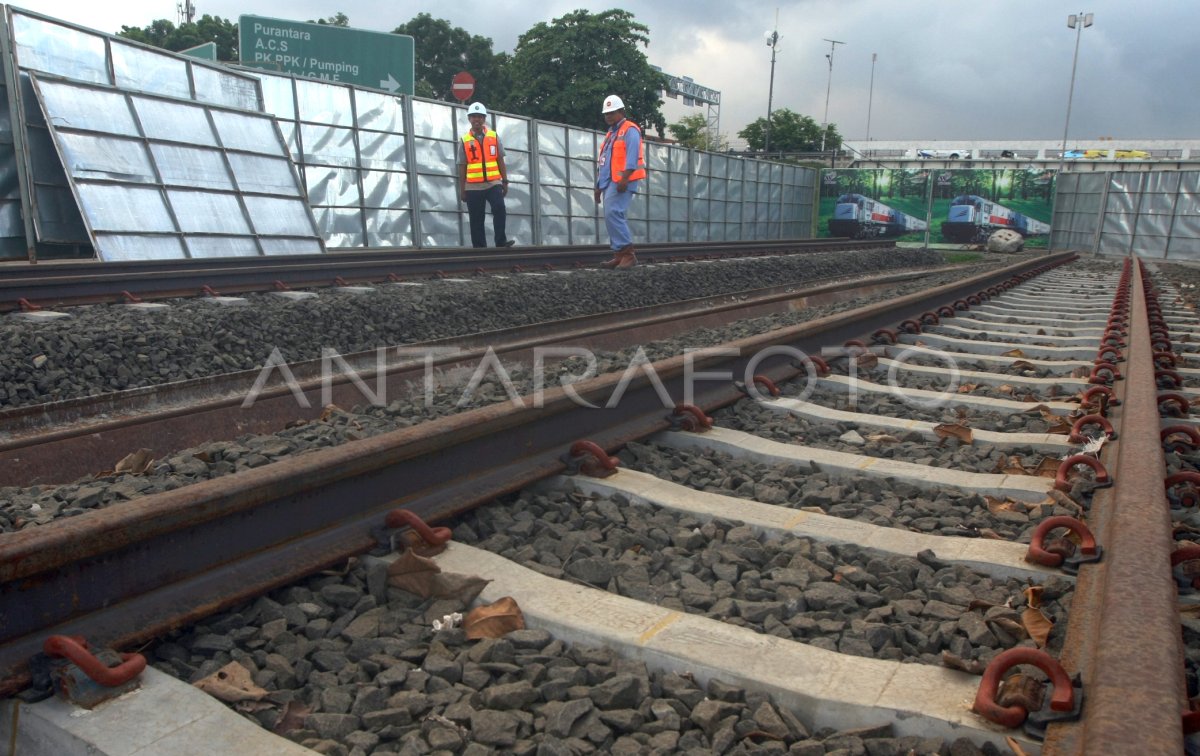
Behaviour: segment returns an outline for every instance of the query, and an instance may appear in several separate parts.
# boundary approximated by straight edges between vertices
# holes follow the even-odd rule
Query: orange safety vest
[[[610,130],[600,152],[599,165],[603,167],[603,157],[610,141],[616,140],[612,146],[611,177],[613,182],[620,182],[622,173],[626,171],[626,146],[624,140],[624,135],[628,129],[633,128],[641,134],[640,128],[630,120],[624,119],[615,131]],[[644,139],[639,145],[639,151],[636,167],[628,173],[626,177],[629,182],[646,178],[645,145]]]
[[[499,144],[496,132],[490,129],[485,132],[481,146],[480,142],[474,136],[473,132],[469,131],[463,135],[462,139],[466,157],[466,183],[480,183],[501,179],[498,162]]]

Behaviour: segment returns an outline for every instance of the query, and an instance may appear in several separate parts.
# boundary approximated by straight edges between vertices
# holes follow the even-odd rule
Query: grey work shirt
[[[476,183],[466,183],[465,186],[466,191],[481,191],[489,189],[493,187],[502,185],[503,181],[499,179]],[[456,175],[460,167],[466,162],[465,147],[460,134],[456,151]],[[498,159],[505,156],[505,150],[502,141],[497,133]],[[481,142],[487,130],[485,128],[483,133],[476,133],[472,132],[477,140]]]

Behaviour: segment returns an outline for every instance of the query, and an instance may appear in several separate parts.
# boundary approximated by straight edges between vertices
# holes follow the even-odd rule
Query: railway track
[[[1040,740],[971,712],[984,666],[1018,646],[1017,659],[1082,677],[1082,689],[1054,680],[1040,708],[1025,698],[993,707],[991,689],[974,707],[1006,721],[1030,708],[1049,732],[1047,752],[1076,752],[1178,752],[1182,750],[1183,656],[1170,562],[1171,530],[1162,478],[1159,407],[1185,412],[1174,399],[1159,400],[1153,359],[1166,360],[1154,298],[1148,308],[1138,266],[1092,270],[1060,257],[737,342],[731,354],[655,362],[654,376],[608,373],[548,395],[541,408],[488,407],[67,520],[2,537],[4,644],[0,654],[10,685],[23,683],[23,662],[47,631],[82,633],[123,647],[371,549],[382,537],[383,515],[399,505],[428,520],[454,519],[456,539],[435,560],[445,571],[485,575],[482,600],[515,597],[530,626],[576,643],[628,649],[653,689],[688,688],[672,698],[690,719],[670,748],[793,741],[820,753],[850,737],[925,748],[1005,747],[1007,736],[1036,751]],[[381,605],[396,597],[377,583],[387,563],[368,557],[349,572],[288,589],[320,615],[295,629],[331,643],[362,612],[334,586],[358,584]],[[1102,546],[1099,562],[1076,550],[1077,578],[1025,560],[1042,522],[1081,515]],[[569,741],[582,721],[601,721],[609,734],[596,742],[650,748],[670,713],[634,702],[643,723],[619,717],[592,697],[595,717],[579,716],[554,732]],[[432,670],[432,648],[469,651],[461,635],[438,636],[421,624],[455,602],[408,603],[413,646],[399,655]],[[216,618],[156,659],[195,674],[233,656],[198,651],[197,636],[230,623]],[[420,709],[427,748],[432,714],[446,730],[485,731],[486,718],[435,706]],[[549,477],[585,461],[578,439],[596,443],[592,472],[611,466],[607,453],[624,448],[616,475]],[[696,369],[729,376],[694,386],[692,411],[666,411],[659,389],[676,398]],[[624,385],[616,410],[583,412],[574,397],[603,403]],[[319,716],[304,725],[313,744],[337,728]],[[1147,708],[1145,732],[1110,732]],[[130,598],[117,612],[104,609],[118,583]],[[312,691],[318,712],[354,716]],[[471,506],[517,490],[504,504],[467,514]],[[522,645],[550,659],[547,642],[522,635]],[[1090,438],[1106,436],[1094,458],[1077,456]],[[225,569],[200,559],[219,542]],[[153,564],[160,574],[130,576],[130,563]],[[798,363],[782,346],[827,358]],[[240,660],[262,672],[264,659],[246,649]],[[497,667],[491,675],[515,686],[518,673]],[[513,732],[531,737],[534,724],[516,717]],[[296,530],[307,530],[303,559],[295,549]],[[660,675],[687,670],[691,687]],[[1081,718],[1058,710],[1084,700]],[[1058,539],[1044,558],[1072,551]],[[550,705],[545,690],[523,705]],[[1032,474],[1048,458],[1053,478]],[[472,703],[496,702],[482,687]],[[603,687],[628,671],[590,682]],[[316,682],[337,689],[337,675]]]
[[[401,281],[425,277],[595,267],[606,259],[606,246],[573,246],[489,249],[400,249],[280,257],[269,260],[244,258],[133,261],[127,262],[63,262],[0,265],[0,312],[112,302],[132,303],[182,297],[215,296],[261,291],[280,291]],[[715,259],[842,250],[894,249],[894,242],[833,239],[801,239],[740,242],[661,243],[638,247],[643,262]]]

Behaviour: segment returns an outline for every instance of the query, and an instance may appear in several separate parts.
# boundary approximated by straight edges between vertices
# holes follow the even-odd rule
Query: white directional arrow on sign
[[[380,80],[380,88],[381,88],[393,93],[398,89],[400,85],[398,81],[394,79],[394,78],[390,72],[386,80]]]

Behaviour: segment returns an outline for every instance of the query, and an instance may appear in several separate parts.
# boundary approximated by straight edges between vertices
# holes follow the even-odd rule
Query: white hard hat
[[[487,116],[487,110],[481,103],[475,102],[470,105],[467,110],[468,116],[473,115],[480,115]]]
[[[624,109],[624,104],[620,97],[616,95],[611,95],[605,98],[602,108],[602,114],[604,114]]]

